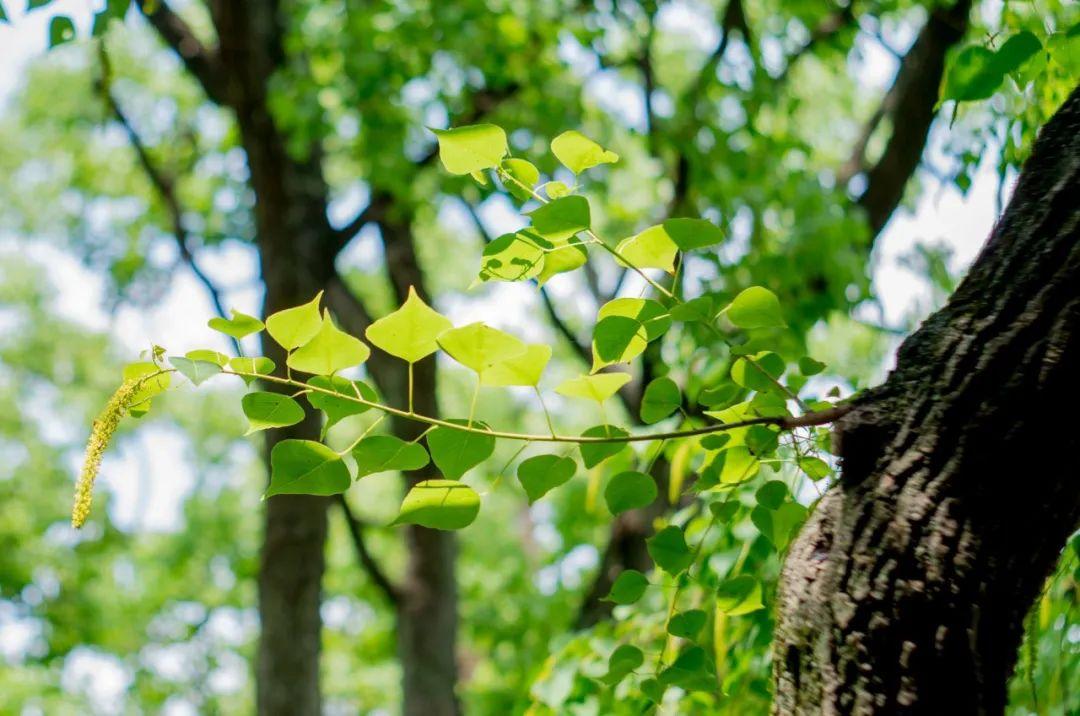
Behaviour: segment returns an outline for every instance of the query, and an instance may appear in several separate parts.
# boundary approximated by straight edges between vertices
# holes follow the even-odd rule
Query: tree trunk
[[[326,239],[332,234],[326,211],[327,188],[321,172],[319,151],[314,147],[307,159],[298,161],[287,154],[284,140],[269,113],[266,94],[268,81],[282,60],[278,8],[275,2],[232,2],[211,3],[220,42],[220,60],[227,73],[226,98],[235,112],[255,198],[254,216],[262,273],[266,289],[263,316],[309,301],[335,276],[333,244]],[[258,713],[264,716],[316,716],[321,713],[319,663],[321,640],[321,580],[323,575],[328,499],[305,496],[274,496],[267,501],[259,578],[259,609],[261,629],[256,672]],[[267,466],[273,445],[285,438],[319,439],[319,415],[313,411],[303,422],[287,430],[268,431],[266,442]],[[269,338],[264,338],[264,351],[283,372],[286,355]]]
[[[1080,399],[1080,116],[1079,88],[1044,128],[1021,175],[1014,198],[966,278],[949,302],[901,346],[896,368],[884,384],[863,397],[837,427],[837,450],[842,459],[842,476],[821,501],[789,553],[781,583],[774,650],[775,714],[1001,714],[1006,704],[1006,684],[1016,662],[1023,618],[1054,566],[1067,537],[1080,523],[1080,491],[1070,459],[1080,438],[1063,411]]]
[[[409,558],[398,604],[398,652],[402,670],[403,716],[458,716],[460,708],[455,692],[456,682],[457,591],[455,565],[457,551],[454,533],[410,525],[404,528]],[[388,220],[381,223],[389,275],[399,304],[405,302],[411,285],[425,301],[429,301],[416,255],[409,222]],[[430,356],[414,367],[414,408],[418,413],[438,416],[435,358]],[[411,441],[421,433],[423,426],[408,420],[394,420],[393,431],[398,437]],[[439,478],[433,464],[424,469],[406,474],[406,489],[425,479]],[[407,396],[405,365],[398,360],[395,365],[400,396]]]

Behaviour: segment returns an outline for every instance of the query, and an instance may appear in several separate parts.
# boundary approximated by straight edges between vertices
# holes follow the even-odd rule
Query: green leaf
[[[672,241],[681,251],[690,251],[717,245],[723,241],[724,235],[720,229],[707,220],[692,218],[673,218],[663,222],[662,227]]]
[[[554,200],[568,195],[571,193],[571,189],[564,183],[556,180],[548,182],[544,185],[544,189],[549,199]]]
[[[620,388],[631,380],[631,376],[627,373],[614,372],[591,375],[583,375],[563,382],[556,388],[556,392],[564,396],[569,397],[588,399],[601,403],[616,393]]]
[[[575,174],[579,173],[600,164],[617,162],[619,158],[618,154],[605,149],[595,142],[574,129],[562,133],[551,141],[551,150],[558,160]]]
[[[251,334],[259,332],[264,328],[264,324],[257,318],[232,309],[230,319],[219,317],[212,318],[208,322],[208,327],[212,329],[240,340]]]
[[[74,24],[69,17],[62,15],[56,15],[51,20],[49,26],[49,47],[53,48],[68,42],[74,39],[76,35]]]
[[[706,623],[707,617],[706,613],[700,609],[691,609],[691,610],[673,615],[668,624],[667,632],[674,636],[694,640]]]
[[[641,421],[648,424],[653,424],[663,420],[679,409],[682,403],[682,396],[676,383],[668,377],[661,377],[653,380],[647,385],[642,398],[640,410]]]
[[[550,242],[560,242],[590,228],[590,208],[587,200],[583,196],[572,195],[556,199],[528,213],[534,230]]]
[[[810,456],[798,457],[797,463],[798,467],[812,480],[816,481],[829,476],[832,471],[828,463],[819,458]]]
[[[799,359],[798,366],[801,374],[805,376],[811,376],[816,375],[824,371],[827,365],[808,356],[804,356]]]
[[[387,353],[413,364],[438,350],[437,337],[453,327],[451,321],[427,305],[417,294],[414,287],[410,286],[407,299],[398,310],[370,324],[365,333],[367,339],[375,346]]]
[[[941,100],[971,101],[985,99],[993,95],[1001,84],[1004,78],[995,65],[996,54],[983,46],[969,46],[960,51],[949,63],[942,87]]]
[[[480,505],[479,495],[470,487],[454,480],[428,480],[420,482],[410,489],[403,501],[399,514],[392,524],[415,524],[433,529],[452,530],[464,528],[474,521],[479,511]]]
[[[779,507],[783,504],[788,494],[788,489],[786,484],[779,480],[772,480],[767,482],[759,488],[755,494],[755,499],[759,504],[768,509],[775,509]]]
[[[244,395],[241,402],[243,411],[249,422],[248,435],[265,429],[285,427],[299,423],[304,419],[305,415],[303,408],[293,398],[278,393],[259,391]]]
[[[999,48],[995,54],[994,62],[996,70],[1004,75],[1015,71],[1039,52],[1042,48],[1042,44],[1032,32],[1024,30],[1010,36]]]
[[[780,304],[775,294],[761,286],[752,286],[739,293],[731,303],[725,309],[728,318],[735,326],[746,329],[777,327],[781,327],[786,325],[782,318]]]
[[[585,468],[590,469],[607,459],[625,450],[628,446],[626,442],[606,442],[604,443],[580,443],[579,447]],[[627,431],[619,427],[611,425],[597,425],[586,430],[582,433],[582,437],[628,437]]]
[[[479,322],[457,328],[453,328],[440,334],[437,340],[438,346],[460,363],[480,374],[492,366],[521,355],[526,352],[526,344],[514,336]]]
[[[432,129],[438,140],[440,159],[447,171],[453,174],[464,175],[498,167],[509,150],[504,130],[492,124],[481,124],[454,128],[446,130]]]
[[[220,367],[224,367],[228,363],[229,359],[226,355],[216,351],[205,349],[197,349],[185,353],[185,357],[193,361],[202,361],[214,363]]]
[[[330,375],[347,368],[359,365],[366,361],[370,354],[370,349],[361,340],[342,331],[335,326],[328,313],[326,312],[319,332],[309,341],[288,356],[287,365],[294,370],[319,375]]]
[[[300,347],[310,341],[321,329],[322,323],[319,307],[322,295],[321,290],[313,300],[300,306],[279,311],[269,316],[266,320],[265,326],[268,333],[279,345],[288,350]]]
[[[169,360],[172,366],[191,381],[195,386],[199,385],[211,377],[220,373],[222,368],[216,363],[200,360],[194,360],[184,357],[169,356]]]
[[[523,159],[509,158],[502,161],[501,169],[517,181],[507,180],[504,184],[511,195],[522,201],[526,201],[532,198],[532,193],[520,185],[533,189],[540,178],[539,172],[533,164]]]
[[[683,530],[676,526],[669,525],[647,540],[647,550],[656,565],[670,574],[677,575],[689,567],[693,560],[693,556],[685,540]]]
[[[440,425],[428,433],[426,438],[432,459],[445,477],[456,480],[463,476],[466,472],[490,457],[495,448],[495,438],[489,435],[446,427]],[[473,421],[472,425],[475,429],[486,430],[489,426],[479,421]],[[454,419],[448,421],[456,424],[467,425],[467,420]]]
[[[486,386],[523,386],[534,387],[538,385],[543,371],[551,358],[552,350],[550,346],[542,344],[531,344],[526,347],[525,352],[521,354],[490,366],[481,373],[481,383]]]
[[[323,411],[327,417],[324,432],[344,418],[364,413],[371,408],[350,398],[358,397],[371,402],[378,402],[378,396],[371,387],[362,381],[355,381],[339,376],[314,376],[307,381],[308,385],[327,391],[332,391],[336,396],[317,391],[312,391],[306,394],[308,402],[316,409]],[[346,397],[336,397],[338,395]]]
[[[517,475],[528,498],[530,504],[534,503],[553,489],[569,481],[575,475],[577,468],[576,462],[572,458],[555,455],[538,455],[525,460],[518,466]]]
[[[139,418],[148,413],[151,407],[152,398],[163,392],[169,387],[171,380],[171,373],[161,373],[161,368],[153,362],[137,362],[126,365],[123,369],[121,378],[125,381],[134,380],[157,373],[153,378],[148,378],[142,382],[136,393],[132,395],[128,412],[132,417]]]
[[[670,310],[670,315],[673,320],[684,322],[697,322],[710,323],[716,312],[711,296],[704,295],[674,306]]]
[[[732,365],[731,376],[733,382],[740,386],[751,390],[762,391],[780,391],[776,382],[783,374],[786,368],[785,362],[778,354],[764,350],[752,356],[739,356]]]
[[[688,691],[712,691],[716,689],[716,682],[713,668],[706,656],[704,649],[699,646],[692,646],[682,652],[670,666],[662,671],[658,676],[659,682],[664,685],[677,686]]]
[[[635,236],[624,239],[617,244],[616,250],[622,259],[619,263],[640,269],[647,268],[658,268],[672,274],[674,273],[674,263],[679,249],[661,224],[646,229]]]
[[[671,327],[671,319],[663,305],[652,299],[620,298],[607,302],[598,312],[598,322],[595,328],[592,345],[593,355],[592,372],[616,363],[628,363],[644,351],[648,343],[661,337]]]
[[[762,587],[760,581],[749,575],[741,575],[724,581],[717,587],[717,609],[728,616],[737,616],[747,614],[764,608]]]
[[[751,513],[751,521],[758,529],[775,547],[779,551],[783,551],[805,521],[807,514],[806,508],[797,503],[787,502],[774,509],[763,506],[756,507]]]
[[[264,357],[237,357],[229,360],[228,365],[229,369],[234,372],[251,374],[256,375],[271,375],[277,367],[271,359]],[[241,377],[248,386],[257,379],[251,375],[242,375]]]
[[[740,503],[732,500],[726,500],[719,502],[714,502],[709,505],[710,511],[720,522],[727,523],[731,521],[740,508]]]
[[[635,603],[642,597],[649,583],[645,575],[639,571],[631,569],[626,569],[619,573],[605,599],[614,603],[623,605]]]
[[[429,464],[429,455],[422,445],[414,442],[407,442],[394,436],[386,435],[378,435],[363,439],[353,447],[352,453],[357,465],[357,478],[384,471],[405,471],[418,470]]]
[[[726,406],[738,398],[741,392],[738,386],[732,383],[728,382],[717,386],[713,386],[704,390],[698,395],[697,402],[710,408]]]
[[[588,258],[588,252],[584,243],[575,237],[562,241],[552,242],[554,247],[546,253],[542,269],[536,278],[539,286],[543,286],[553,276],[575,270],[585,264]]]
[[[483,251],[479,278],[483,281],[495,280],[512,282],[532,279],[540,274],[543,268],[545,257],[544,248],[524,233],[506,233],[485,246]],[[548,247],[553,245],[545,241]]]
[[[756,476],[760,468],[760,463],[757,457],[753,455],[747,447],[741,446],[733,446],[718,453],[702,474],[703,486],[715,484],[730,485],[748,481]]]
[[[278,442],[271,451],[271,482],[263,498],[281,494],[333,495],[341,493],[348,489],[351,481],[348,470],[341,458],[333,450],[316,441],[289,439]]]
[[[604,495],[608,509],[614,515],[633,509],[641,508],[650,504],[656,499],[658,492],[655,482],[652,477],[644,473],[635,471],[624,471],[613,476],[606,487]]]
[[[628,644],[624,644],[617,647],[609,657],[607,673],[599,679],[609,686],[614,686],[621,682],[625,677],[644,664],[644,655],[640,648]]]

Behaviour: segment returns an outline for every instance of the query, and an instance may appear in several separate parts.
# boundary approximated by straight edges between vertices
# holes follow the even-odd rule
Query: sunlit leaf
[[[313,300],[300,306],[279,311],[269,316],[266,320],[265,326],[268,333],[279,345],[288,350],[300,347],[312,339],[321,330],[322,322],[319,307],[322,295],[321,290]]]
[[[784,361],[778,354],[768,351],[764,351],[751,356],[741,356],[734,361],[731,370],[731,377],[734,383],[747,389],[760,391],[779,390],[777,381],[787,368]]]
[[[136,393],[132,395],[128,411],[131,416],[138,418],[146,414],[150,409],[153,398],[167,389],[171,381],[171,374],[165,372],[156,364],[152,362],[137,362],[126,365],[123,369],[122,376],[124,381],[134,380],[148,376],[153,376],[142,381]]]
[[[335,326],[327,311],[324,317],[320,330],[312,339],[289,355],[287,365],[294,370],[317,375],[330,375],[347,368],[362,364],[370,356],[370,348],[359,339],[346,333]]]
[[[647,343],[660,337],[670,328],[671,319],[663,305],[653,299],[620,298],[607,302],[598,312],[598,322],[594,330],[592,347],[593,351],[592,371],[617,363],[628,363],[644,351]]]
[[[478,373],[482,373],[489,368],[526,352],[526,344],[514,336],[479,322],[458,328],[454,328],[441,333],[437,340],[438,345],[455,360]]]
[[[563,382],[556,388],[556,392],[567,397],[581,398],[601,402],[605,401],[631,380],[631,376],[626,373],[613,372],[590,375],[583,375]]]
[[[551,150],[558,160],[566,167],[576,174],[601,164],[618,162],[619,157],[616,153],[606,150],[595,142],[574,129],[562,133],[551,141]]]
[[[526,347],[526,352],[490,366],[481,373],[481,384],[488,386],[525,386],[532,387],[538,385],[542,374],[552,355],[552,350],[550,346],[543,344],[531,344]]]
[[[499,166],[503,157],[509,152],[505,133],[500,127],[490,124],[480,124],[443,130],[437,129],[430,130],[436,135],[439,146],[439,157],[446,170],[452,174],[465,175]]]
[[[543,268],[545,257],[544,248],[526,234],[519,232],[504,234],[485,246],[483,250],[479,278],[484,281],[495,280],[512,282],[528,280],[539,275]],[[548,242],[544,242],[548,247],[552,245]]]
[[[414,363],[435,352],[438,348],[437,337],[453,327],[451,321],[427,305],[417,294],[414,287],[410,286],[406,301],[394,312],[372,323],[365,331],[366,338],[375,346],[383,351],[408,362]]]
[[[526,160],[517,158],[509,158],[502,161],[500,168],[514,179],[505,181],[506,189],[516,198],[522,201],[526,201],[532,198],[532,194],[529,190],[534,188],[540,177],[539,172],[535,166]]]
[[[224,367],[228,363],[229,359],[226,355],[216,351],[205,349],[198,349],[186,352],[184,358],[194,361],[202,361],[214,363],[220,367]]]
[[[590,210],[588,201],[582,196],[572,195],[559,198],[541,206],[529,213],[533,229],[550,242],[558,242],[566,240],[578,233],[590,228]]]
[[[658,268],[670,273],[674,273],[675,259],[679,249],[663,227],[659,225],[648,228],[634,236],[624,239],[616,246],[616,250],[624,260],[624,265],[640,268]]]
[[[265,327],[259,319],[232,309],[231,318],[213,317],[208,322],[208,326],[212,329],[241,340],[248,335],[259,332]]]
[[[288,439],[278,442],[271,451],[271,483],[263,497],[281,494],[333,495],[347,491],[351,481],[348,470],[341,458],[333,450],[316,441]]]
[[[774,508],[760,506],[751,511],[751,520],[761,533],[780,551],[785,549],[805,521],[807,514],[806,508],[796,502],[786,502]]]
[[[555,247],[546,253],[541,272],[536,276],[538,284],[542,286],[553,276],[575,270],[585,264],[588,259],[588,252],[584,243],[576,237],[565,240],[552,242]]]
[[[452,530],[464,528],[474,521],[479,511],[480,505],[479,495],[470,487],[454,480],[428,480],[420,482],[410,489],[403,501],[398,515],[392,524],[415,524],[433,529]]]
[[[731,303],[724,309],[729,320],[736,326],[747,329],[774,327],[780,327],[786,325],[782,317],[780,304],[778,298],[769,290],[759,286],[752,286],[739,293]]]

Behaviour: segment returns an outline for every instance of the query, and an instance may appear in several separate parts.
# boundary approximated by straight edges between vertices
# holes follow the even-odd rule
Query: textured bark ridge
[[[1024,616],[1051,571],[1069,534],[1080,524],[1080,474],[1072,458],[1080,441],[1076,427],[1065,416],[1080,396],[1080,106],[1079,88],[1043,129],[1006,212],[952,299],[901,346],[895,369],[884,385],[869,393],[839,425],[837,444],[843,467],[842,478],[822,500],[790,551],[782,577],[774,651],[775,714],[1001,714],[1006,703],[1006,682],[1015,665]]]

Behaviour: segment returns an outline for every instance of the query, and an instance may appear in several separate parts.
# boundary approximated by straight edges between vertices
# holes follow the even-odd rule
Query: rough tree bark
[[[1080,399],[1080,141],[1080,87],[1042,131],[1020,177],[1014,197],[971,270],[950,301],[900,347],[896,368],[883,385],[865,395],[838,425],[837,449],[842,459],[842,478],[823,498],[792,548],[782,576],[774,650],[775,714],[1000,714],[1005,710],[1007,681],[1016,663],[1023,618],[1052,569],[1069,534],[1080,525],[1080,496],[1075,468],[1068,459],[1080,444],[1080,437],[1062,409]]]

